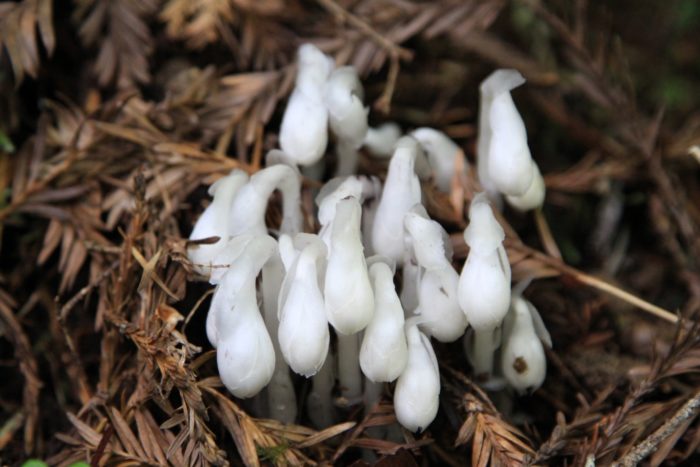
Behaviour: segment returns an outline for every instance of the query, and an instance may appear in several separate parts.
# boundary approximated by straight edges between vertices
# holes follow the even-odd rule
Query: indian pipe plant
[[[616,465],[700,465],[700,110],[700,11],[697,0],[614,2],[523,0],[0,0],[0,397],[0,465],[170,465],[174,466],[283,465]]]
[[[295,86],[287,105],[280,132],[280,150],[273,150],[266,158],[268,165],[251,176],[237,169],[214,183],[208,190],[213,199],[192,230],[191,240],[218,236],[216,243],[193,243],[187,251],[196,271],[216,287],[207,318],[207,336],[217,352],[217,366],[224,385],[235,397],[248,398],[267,388],[268,415],[290,423],[300,414],[290,371],[313,380],[313,388],[303,403],[314,410],[311,419],[320,429],[338,420],[333,402],[337,394],[349,405],[377,399],[383,383],[392,383],[394,409],[399,423],[410,431],[425,431],[437,415],[441,390],[440,367],[432,342],[452,342],[464,336],[463,367],[470,365],[475,379],[489,391],[502,391],[508,386],[519,392],[536,390],[546,378],[546,361],[542,343],[553,345],[535,306],[511,290],[511,269],[503,243],[505,233],[493,211],[502,196],[519,211],[540,207],[544,198],[544,185],[537,165],[531,158],[524,125],[509,92],[525,81],[516,70],[497,70],[482,83],[478,148],[478,178],[486,192],[474,194],[469,211],[469,222],[462,236],[470,251],[459,273],[452,259],[453,245],[444,227],[429,216],[423,204],[423,186],[433,183],[439,191],[448,192],[452,183],[467,175],[463,152],[442,131],[421,127],[402,137],[396,124],[387,123],[377,129],[368,127],[368,110],[362,102],[363,88],[353,66],[334,67],[333,60],[310,43],[299,47]],[[301,208],[302,170],[320,162],[326,151],[330,132],[336,148],[338,175],[321,186],[316,199],[318,231],[303,232]],[[390,157],[385,181],[357,174],[357,150],[364,145],[379,158]],[[266,225],[265,215],[270,196],[277,190],[282,194],[282,221],[278,231]]]

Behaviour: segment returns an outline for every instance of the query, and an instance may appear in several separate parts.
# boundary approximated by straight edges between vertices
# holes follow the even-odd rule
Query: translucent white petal
[[[480,85],[480,91],[483,96],[494,96],[508,92],[518,87],[526,82],[525,78],[517,70],[511,69],[498,69],[491,73]]]
[[[534,172],[534,176],[531,184],[525,193],[519,196],[506,196],[507,202],[516,209],[520,211],[526,211],[537,208],[542,206],[545,198],[545,189],[546,191],[544,180],[536,163],[532,161]]]
[[[291,95],[285,111],[280,129],[280,147],[294,161],[299,165],[310,166],[317,162],[325,152],[327,144],[328,113],[320,93],[310,95],[295,88]]]
[[[280,347],[285,360],[294,371],[307,377],[316,373],[321,367],[326,358],[329,342],[329,333],[323,298],[318,281],[316,260],[321,251],[316,245],[310,245],[301,252],[291,270],[287,273],[282,288],[287,290],[286,296],[280,295],[280,322],[278,332]]]
[[[250,242],[256,238],[252,235],[245,234],[230,238],[225,243],[224,248],[219,251],[217,257],[211,262],[211,270],[209,282],[216,285],[220,283],[223,277],[232,267],[233,262],[245,252]]]
[[[229,215],[229,208],[236,195],[248,179],[247,173],[235,168],[229,175],[218,180],[209,187],[209,194],[214,198],[212,202],[204,211],[196,223],[189,238],[195,240],[217,236],[221,239],[213,244],[194,245],[188,248],[188,256],[198,273],[207,276],[211,273],[211,264],[215,264],[221,252],[225,247],[230,233],[228,221]]]
[[[502,348],[502,371],[509,384],[519,391],[531,391],[540,387],[546,377],[546,359],[542,343],[538,337],[534,326],[531,312],[527,302],[523,298],[518,297],[513,300],[513,306],[506,320],[504,339],[504,344]]]
[[[305,92],[311,92],[320,93],[335,65],[333,59],[324,53],[314,45],[306,43],[300,46],[297,52],[298,64],[298,69],[295,84],[296,87]]]
[[[244,398],[253,396],[269,383],[275,367],[275,358],[273,345],[265,327],[256,302],[254,282],[250,282],[250,290],[238,294],[235,306],[231,309],[219,314],[219,318],[230,314],[232,319],[227,319],[228,327],[226,335],[220,336],[219,345],[217,349],[217,365],[221,379],[224,384],[231,393],[238,397]]]
[[[526,302],[530,311],[532,319],[535,332],[538,337],[547,347],[552,348],[552,340],[550,334],[546,328],[545,324],[540,315],[538,311],[532,304],[532,303],[526,300]]]
[[[459,275],[449,266],[442,269],[426,270],[421,279],[419,289],[419,304],[417,312],[421,318],[421,329],[441,342],[453,342],[464,334],[467,324],[465,313],[461,310],[458,299],[458,285]]]
[[[483,256],[470,253],[459,278],[458,293],[460,307],[465,313],[469,324],[477,330],[484,330],[493,329],[499,325],[507,313],[510,301],[510,283],[508,275],[504,271],[497,250],[492,253]]]
[[[488,202],[488,198],[482,193],[478,193],[471,202],[469,213],[470,222],[464,233],[465,242],[470,246],[470,255],[472,251],[478,254],[488,254],[499,247],[502,243],[505,237],[503,229],[496,219]]]
[[[217,337],[217,364],[222,381],[229,391],[239,397],[251,397],[261,390],[271,379],[275,365],[275,354],[273,345],[265,326],[258,306],[255,285],[256,276],[276,249],[276,242],[270,236],[261,236],[248,243],[246,251],[238,257],[232,267],[224,276],[217,290],[217,294],[223,294],[223,299],[219,302],[215,316]]]
[[[400,149],[407,150],[415,154],[415,158],[414,169],[416,174],[420,180],[427,180],[431,178],[432,174],[432,170],[427,154],[417,139],[412,136],[408,135],[398,139],[395,146],[395,152]]]
[[[393,153],[394,147],[396,143],[401,136],[401,129],[396,123],[390,122],[389,123],[385,123],[376,128],[369,127],[364,140],[365,146],[371,154],[377,157],[390,157]]]
[[[522,195],[531,184],[534,174],[531,167],[531,157],[527,142],[527,133],[523,122],[508,91],[504,91],[493,95],[490,106],[489,121],[491,132],[491,137],[488,150],[488,177],[501,192],[508,195]]]
[[[337,177],[330,180],[323,186],[316,197],[315,202],[318,207],[318,217],[319,223],[323,226],[329,225],[335,217],[336,205],[341,199],[351,196],[361,200],[364,187],[364,183],[360,177],[354,176],[349,176],[345,177]]]
[[[402,260],[405,252],[403,221],[404,215],[416,204],[421,203],[421,190],[419,181],[414,171],[415,162],[417,153],[416,149],[407,147],[398,147],[395,152],[390,162],[387,176],[375,218],[381,221],[373,223],[372,240],[374,253],[385,256],[397,262]]]
[[[223,310],[230,309],[234,304],[241,280],[245,280],[245,275],[254,273],[246,264],[242,268],[240,264],[233,264],[243,254],[254,239],[251,235],[242,235],[228,240],[224,249],[216,260],[216,264],[212,264],[211,271],[210,284],[219,284],[233,268],[237,268],[241,278],[231,284],[234,279],[235,275],[228,276],[228,286],[218,286],[214,292],[206,320],[206,331],[208,339],[212,346],[217,347],[219,339],[218,335],[217,316]],[[270,245],[269,241],[275,241],[266,236],[265,239],[256,243]],[[250,261],[243,258],[243,262]],[[262,255],[266,254],[263,248]]]
[[[363,197],[362,232],[363,241],[366,256],[375,255],[372,243],[372,232],[377,209],[379,205],[382,189],[382,182],[376,177],[369,177],[364,184]]]
[[[363,373],[371,380],[375,382],[387,382],[395,380],[405,368],[408,356],[408,351],[404,328],[404,313],[393,283],[393,273],[388,264],[381,262],[377,262],[370,267],[370,271],[375,299],[375,310],[372,320],[365,330],[360,351],[360,363]]]
[[[404,218],[404,225],[408,233],[411,237],[411,242],[414,254],[418,262],[423,268],[430,269],[443,269],[451,266],[446,257],[446,250],[444,242],[446,235],[444,228],[438,223],[415,212],[408,212]]]
[[[397,381],[394,393],[394,406],[397,419],[401,425],[411,431],[423,431],[435,418],[439,405],[440,379],[437,360],[428,338],[419,331],[415,325],[407,324],[408,360],[406,367]]]
[[[447,135],[440,131],[431,128],[424,127],[414,130],[410,135],[419,141],[427,156],[434,175],[436,184],[439,190],[445,192],[449,192],[456,165],[455,160],[459,157],[464,158],[464,154],[456,143],[450,139]],[[466,169],[468,167],[466,163],[462,166]]]
[[[351,66],[336,68],[330,75],[325,87],[324,100],[329,113],[329,120],[331,129],[338,138],[344,141],[353,148],[359,148],[362,144],[368,129],[367,120],[367,110],[362,102],[363,96],[363,90],[356,69]]]
[[[372,318],[374,311],[374,300],[361,239],[360,222],[361,208],[357,198],[349,197],[338,202],[336,206],[336,216],[333,222],[333,229],[331,237],[331,246],[326,270],[324,291],[326,311],[328,320],[340,334],[352,334],[366,327]]]
[[[492,200],[498,200],[500,196],[498,190],[489,175],[489,156],[492,134],[490,119],[491,109],[491,104],[495,95],[507,92],[524,83],[525,81],[521,74],[515,70],[505,69],[501,69],[495,71],[490,75],[481,83],[480,88],[479,123],[477,143],[477,167],[479,180],[482,186]]]

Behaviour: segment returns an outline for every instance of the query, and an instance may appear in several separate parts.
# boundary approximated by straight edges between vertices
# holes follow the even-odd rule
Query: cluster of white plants
[[[541,339],[552,345],[535,307],[512,291],[510,267],[503,244],[504,234],[484,194],[475,195],[469,211],[470,222],[463,237],[471,249],[460,275],[453,266],[451,244],[446,230],[429,216],[422,204],[422,184],[431,183],[444,192],[465,175],[454,171],[468,166],[459,147],[442,132],[422,127],[403,137],[395,123],[369,129],[361,84],[354,67],[335,67],[332,59],[308,43],[298,50],[298,76],[280,128],[280,149],[267,153],[267,167],[251,175],[236,169],[209,187],[213,199],[192,230],[190,240],[218,237],[216,243],[192,242],[188,252],[196,271],[216,286],[205,325],[208,339],[217,350],[217,364],[223,384],[237,397],[250,398],[266,387],[270,415],[288,423],[297,417],[297,400],[289,369],[314,381],[306,403],[311,420],[321,427],[333,422],[334,401],[331,394],[337,383],[344,401],[371,404],[379,398],[383,383],[395,381],[394,405],[398,421],[409,430],[422,431],[433,421],[439,406],[440,372],[430,338],[451,343],[466,334],[465,346],[475,372],[483,382],[505,381],[519,391],[536,389],[544,379],[546,367]],[[542,204],[545,188],[538,168],[529,155],[524,125],[508,92],[524,80],[515,70],[498,70],[482,84],[478,165],[480,182],[494,198],[500,192],[518,209],[529,209]],[[306,170],[322,161],[328,145],[329,127],[335,143],[338,176],[325,183],[316,197],[318,233],[303,233],[300,166]],[[374,157],[390,157],[386,179],[355,175],[358,151],[362,146]],[[274,232],[265,222],[266,207],[274,190],[282,194],[282,223]],[[330,351],[331,327],[337,339],[336,353]],[[394,279],[398,275],[402,287],[397,290]]]

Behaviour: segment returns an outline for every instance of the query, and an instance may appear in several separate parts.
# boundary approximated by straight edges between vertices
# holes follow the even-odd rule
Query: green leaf
[[[14,145],[8,136],[1,130],[0,131],[0,151],[11,153],[15,151],[15,147]]]
[[[48,467],[48,465],[44,462],[40,460],[36,459],[32,459],[25,461],[22,465],[22,467]]]
[[[269,461],[273,463],[277,463],[280,458],[289,448],[289,444],[283,444],[270,447],[266,447],[258,446],[257,449],[258,455],[262,461]]]

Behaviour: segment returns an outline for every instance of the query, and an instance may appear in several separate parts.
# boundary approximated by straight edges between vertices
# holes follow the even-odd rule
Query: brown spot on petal
[[[519,374],[521,374],[527,371],[528,367],[528,366],[525,360],[521,357],[517,357],[514,361],[513,363],[513,367],[515,371]]]

